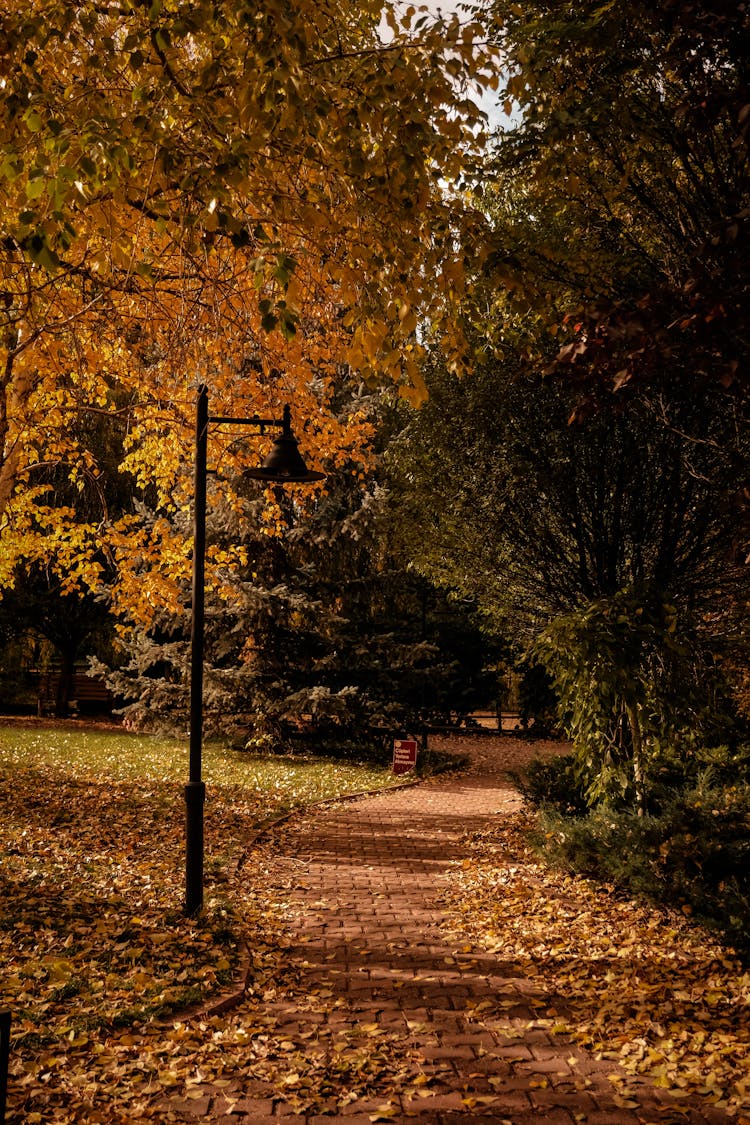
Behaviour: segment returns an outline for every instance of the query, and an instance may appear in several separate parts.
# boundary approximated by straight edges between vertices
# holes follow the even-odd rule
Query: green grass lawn
[[[187,744],[179,741],[135,734],[8,724],[0,728],[0,1005],[13,1011],[16,1048],[75,1043],[97,1030],[126,1025],[206,998],[227,986],[240,960],[244,940],[250,940],[256,957],[272,942],[273,919],[267,917],[262,895],[237,873],[237,863],[255,826],[293,807],[342,794],[383,786],[394,780],[389,770],[332,761],[258,757],[210,743],[204,750],[206,894],[205,909],[197,919],[184,918],[184,783],[187,779]]]
[[[0,768],[3,772],[16,767],[59,771],[77,776],[120,782],[154,782],[173,783],[179,787],[188,779],[188,749],[186,741],[127,732],[10,725],[4,727],[0,719]],[[233,750],[221,742],[208,742],[203,749],[203,770],[205,783],[223,788],[234,786],[266,796],[269,792],[279,794],[281,805],[287,807],[386,783],[391,773],[385,769],[321,759],[260,756]]]

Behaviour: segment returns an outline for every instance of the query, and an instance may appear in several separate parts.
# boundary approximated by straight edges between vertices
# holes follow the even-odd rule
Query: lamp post
[[[192,595],[190,708],[189,780],[185,788],[186,823],[185,912],[189,916],[201,909],[203,902],[204,815],[205,785],[202,779],[204,632],[205,612],[205,581],[207,453],[209,424],[242,426],[256,428],[262,435],[269,428],[282,431],[275,436],[272,449],[261,466],[247,471],[245,475],[270,484],[307,483],[323,479],[324,474],[307,469],[291,429],[291,413],[289,405],[284,406],[282,419],[246,418],[209,415],[208,388],[202,384],[198,389],[196,410]]]

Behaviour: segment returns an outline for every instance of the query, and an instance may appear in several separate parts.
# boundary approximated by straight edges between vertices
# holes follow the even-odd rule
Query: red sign
[[[417,750],[418,744],[416,740],[409,739],[405,740],[394,740],[393,763],[393,772],[396,774],[403,774],[409,772],[415,768],[417,759]]]

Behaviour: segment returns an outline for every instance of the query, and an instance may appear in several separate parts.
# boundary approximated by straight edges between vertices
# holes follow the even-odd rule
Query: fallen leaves
[[[419,1010],[390,1021],[360,1007],[338,983],[340,967],[303,940],[293,902],[301,866],[284,863],[286,828],[250,853],[237,881],[229,857],[240,855],[252,816],[269,816],[271,799],[237,781],[211,783],[210,823],[221,831],[221,848],[210,852],[208,910],[200,920],[186,921],[170,902],[179,891],[182,834],[180,790],[146,772],[136,786],[119,765],[100,778],[45,760],[37,770],[30,761],[0,765],[3,791],[8,796],[3,885],[16,895],[4,903],[6,926],[0,933],[5,968],[0,984],[18,1016],[12,1057],[10,1125],[31,1122],[144,1123],[182,1120],[210,1092],[226,1117],[245,1097],[278,1098],[291,1114],[341,1115],[350,1104],[376,1122],[440,1109],[459,1094],[463,1112],[502,1112],[502,1076],[478,1072],[451,1095],[437,1022]],[[560,1070],[527,1068],[528,1043],[563,1034],[611,1064],[614,1106],[637,1108],[637,1084],[630,1076],[645,1076],[673,1096],[674,1112],[704,1100],[742,1121],[750,1118],[748,975],[730,955],[679,916],[643,908],[608,890],[538,865],[524,843],[524,819],[516,815],[471,838],[469,858],[452,867],[448,919],[456,935],[431,971],[407,976],[411,987],[482,963],[481,948],[494,950],[508,985],[487,998],[468,998],[462,1015],[468,1028],[486,1030],[499,1042],[498,1057],[511,1060],[542,1101],[564,1070],[578,1091],[590,1080],[569,1046],[560,1056]],[[242,1004],[234,1011],[189,1020],[157,1019],[192,995],[214,994],[237,967],[243,939],[251,940],[248,985]],[[364,958],[367,943],[357,934],[350,951]],[[390,969],[395,997],[403,979]]]
[[[507,976],[533,982],[533,992],[523,998],[534,1017],[523,1025],[568,1035],[600,1058],[614,1060],[628,1072],[646,1077],[676,1097],[700,1098],[734,1115],[750,1113],[750,972],[705,931],[691,926],[678,914],[644,907],[614,891],[539,864],[525,842],[526,816],[519,812],[470,837],[471,858],[455,865],[447,901],[450,913],[446,923],[453,932],[501,955]],[[520,1005],[521,996],[484,1011],[489,1021]],[[626,1087],[619,1092],[625,1106],[630,1104]],[[611,1080],[623,1082],[619,1071]],[[508,1024],[510,1036],[518,1029]]]
[[[239,1068],[256,1066],[269,1081],[288,1071],[289,1042],[277,1042],[262,1009],[281,976],[279,922],[268,902],[263,875],[236,877],[237,864],[257,823],[298,803],[372,787],[386,775],[351,765],[338,771],[329,763],[262,760],[209,747],[205,756],[209,797],[206,808],[206,908],[196,920],[182,914],[184,867],[184,807],[182,791],[187,755],[183,745],[131,736],[0,729],[0,792],[3,812],[0,854],[0,1005],[13,1013],[8,1122],[104,1122],[161,1120],[158,1102],[173,1088],[200,1089],[205,1080],[222,1081],[231,1051]],[[227,989],[246,970],[259,1015],[250,1028],[219,1019],[202,1027],[160,1025],[157,1020]],[[338,1063],[349,1065],[345,1051],[337,1053]],[[245,965],[246,945],[253,951]]]

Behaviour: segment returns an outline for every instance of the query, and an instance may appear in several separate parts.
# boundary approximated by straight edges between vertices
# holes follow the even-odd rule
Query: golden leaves
[[[97,411],[110,421],[109,445],[126,436],[114,489],[190,526],[193,388],[206,382],[216,408],[230,414],[275,414],[290,400],[309,464],[362,472],[369,463],[370,426],[360,417],[343,418],[337,406],[342,384],[390,382],[415,404],[424,399],[419,331],[435,331],[457,364],[464,352],[455,312],[465,284],[462,239],[481,239],[484,218],[468,204],[461,180],[482,149],[478,115],[468,93],[493,81],[494,62],[478,22],[449,16],[434,21],[421,12],[389,13],[390,42],[378,38],[382,4],[271,0],[251,18],[233,3],[110,7],[29,0],[22,15],[7,13],[8,70],[0,94],[0,208],[7,238],[0,253],[0,280],[4,301],[0,362],[0,584],[11,580],[14,566],[46,554],[71,589],[99,586],[101,557],[118,566],[118,605],[142,623],[172,600],[187,570],[187,553],[166,531],[109,511],[104,484],[96,488],[97,516],[35,490],[44,472],[75,486],[99,477],[107,458],[87,435]],[[240,471],[252,456],[233,442],[214,435],[216,457]],[[265,525],[273,531],[279,513],[269,506]]]
[[[206,809],[206,909],[198,919],[186,919],[181,912],[184,814],[180,782],[188,769],[186,744],[121,734],[19,726],[0,729],[0,788],[3,810],[0,916],[0,1004],[13,1010],[9,1121],[28,1122],[163,1121],[163,1091],[179,1087],[189,1098],[207,1081],[222,1083],[230,1067],[278,1082],[299,1066],[293,1097],[304,1099],[311,1080],[297,1060],[317,1031],[295,1037],[275,1032],[267,1000],[282,988],[283,936],[262,870],[237,878],[236,864],[254,824],[288,806],[382,783],[384,772],[323,763],[257,759],[210,744],[204,754],[209,797]],[[250,993],[258,998],[255,1013],[243,1020],[215,1017],[200,1026],[156,1022],[154,1018],[227,989],[243,962],[242,941],[251,946]],[[329,1046],[324,1035],[314,1053],[316,1074],[330,1074],[330,1090],[360,1070],[363,1084],[391,1064],[372,1030],[357,1038],[335,1037]],[[300,996],[301,1008],[328,1004],[324,997]]]
[[[471,842],[473,859],[457,870],[449,900],[452,912],[447,924],[491,949],[497,949],[510,964],[508,974],[533,979],[537,1016],[533,1024],[573,1038],[600,1058],[615,1060],[629,1073],[645,1076],[677,1097],[700,1097],[733,1114],[750,1112],[750,1090],[746,1078],[750,1052],[750,973],[704,931],[690,927],[679,915],[643,906],[580,878],[553,871],[536,862],[524,841],[525,817],[519,813],[485,833],[476,833]],[[626,1084],[620,1072],[612,1075],[624,1104],[628,1104]],[[499,1005],[493,1021],[502,1019]]]

